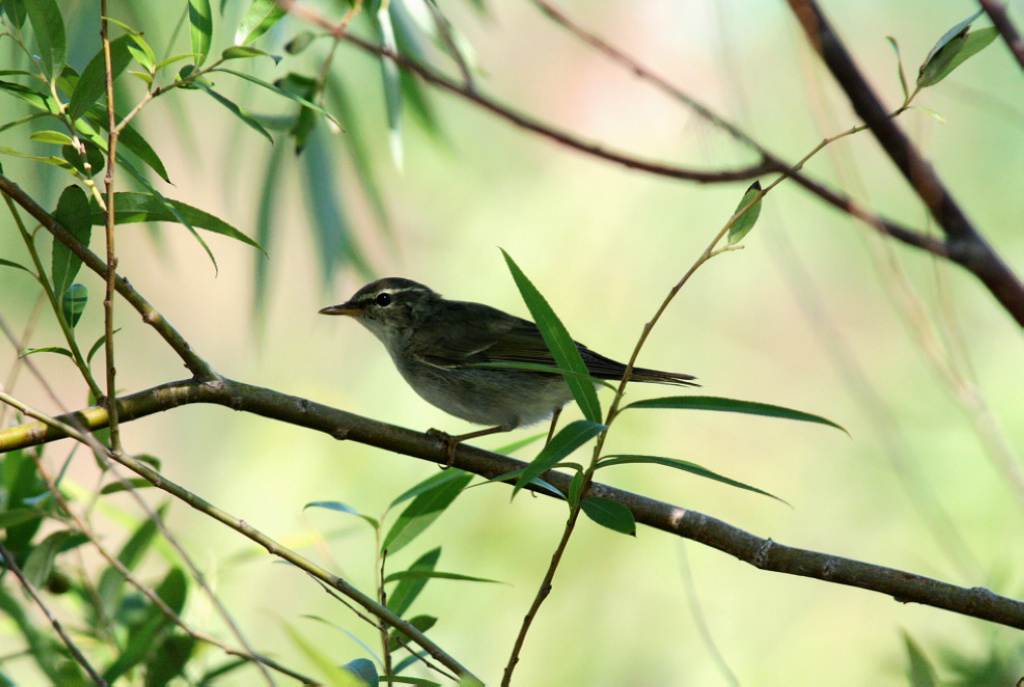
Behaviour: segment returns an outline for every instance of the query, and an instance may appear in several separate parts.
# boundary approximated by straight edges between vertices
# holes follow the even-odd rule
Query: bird
[[[484,304],[446,299],[422,283],[399,277],[387,277],[362,286],[347,302],[320,309],[319,314],[350,316],[372,333],[384,346],[402,377],[421,398],[451,415],[488,428],[454,436],[433,428],[429,431],[447,444],[450,466],[457,445],[466,440],[535,424],[552,417],[550,440],[559,412],[573,397],[561,374],[511,368],[474,366],[483,363],[535,364],[558,367],[536,323]],[[599,354],[578,342],[574,342],[590,375],[599,380],[621,380],[626,370],[626,365]],[[630,380],[698,387],[692,375],[633,367]]]

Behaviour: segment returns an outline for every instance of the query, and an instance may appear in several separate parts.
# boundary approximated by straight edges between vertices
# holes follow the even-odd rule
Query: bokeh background
[[[611,434],[607,450],[682,458],[779,495],[793,506],[658,467],[624,466],[599,474],[607,482],[716,517],[777,542],[867,561],[1020,598],[1024,581],[1024,498],[995,464],[1003,458],[1019,471],[1024,437],[1024,349],[1019,328],[972,277],[927,255],[885,241],[790,183],[766,197],[760,221],[743,249],[712,259],[683,289],[645,346],[639,364],[696,374],[705,393],[789,406],[823,415],[847,427],[851,436],[817,426],[729,414],[659,411],[623,415]],[[320,128],[304,154],[322,155],[334,177],[310,176],[282,132],[266,260],[238,242],[209,236],[219,271],[180,226],[119,228],[120,270],[220,373],[409,428],[470,429],[422,401],[404,384],[379,344],[354,322],[317,316],[318,308],[344,300],[371,276],[406,276],[447,295],[527,314],[498,250],[506,249],[547,297],[575,337],[608,356],[625,359],[656,307],[733,212],[746,184],[702,186],[631,171],[544,141],[450,95],[429,92],[440,134],[407,115],[400,169],[390,152],[378,63],[342,44],[330,69],[346,84],[388,220],[380,222],[345,151],[343,136]],[[732,674],[750,685],[897,684],[906,682],[905,632],[953,679],[941,656],[951,648],[970,660],[1013,654],[1024,672],[1018,632],[824,582],[761,572],[718,552],[645,529],[629,538],[582,521],[522,655],[518,684],[641,685],[728,684],[697,627],[704,622]],[[372,590],[374,541],[361,521],[303,505],[333,499],[378,516],[398,493],[437,471],[433,465],[217,407],[192,405],[124,426],[126,449],[160,456],[166,476],[357,584]],[[559,2],[568,15],[739,125],[785,160],[798,160],[820,141],[857,123],[783,2]],[[529,2],[491,2],[483,13],[464,2],[443,2],[442,9],[473,46],[479,87],[523,112],[619,151],[700,168],[737,167],[755,158],[728,137],[549,22]],[[479,676],[495,682],[561,532],[565,505],[487,485],[468,490],[417,543],[395,556],[396,568],[443,544],[439,569],[501,580],[505,585],[432,582],[413,610],[441,617],[431,636]],[[998,41],[916,102],[935,113],[912,109],[899,119],[986,237],[1018,273],[1024,272],[1024,82],[1008,51]],[[344,632],[303,616],[316,615],[376,646],[376,634],[306,577],[178,502],[167,517],[255,646],[286,663],[314,670],[284,630],[290,624],[341,664],[364,653]],[[163,193],[205,209],[255,237],[272,147],[200,91],[158,98],[138,121],[171,172]],[[902,99],[889,35],[898,39],[909,77],[939,36],[976,9],[970,1],[826,2],[824,7],[878,93],[895,109]],[[867,134],[829,146],[807,166],[808,173],[844,189],[878,212],[924,230],[931,225],[922,207]],[[129,393],[186,375],[179,361],[127,306],[119,305],[118,384]],[[316,231],[332,231],[309,198],[331,195],[366,263],[362,272],[343,260],[327,277]],[[12,270],[0,270],[1,314],[19,330],[39,296],[33,282]],[[66,180],[38,166],[4,157],[4,172],[51,208]],[[65,358],[34,357],[69,408],[82,406],[86,391]],[[124,495],[105,498],[95,520],[113,544],[140,515]],[[290,105],[226,78],[216,85],[258,115],[291,113]],[[275,67],[268,61],[253,72],[267,81],[320,66],[323,42]],[[143,15],[152,45],[167,45],[182,8],[168,3],[165,16]],[[227,2],[214,45],[226,48],[248,3]],[[26,257],[9,215],[0,220],[0,258]],[[42,409],[60,411],[24,372],[14,393]],[[196,592],[188,619],[226,636],[209,604]],[[273,53],[304,27],[287,19],[259,44]],[[34,347],[59,343],[56,325],[44,315],[30,340]],[[69,477],[87,488],[98,480],[91,459],[81,455]],[[102,309],[91,306],[78,331],[101,333]],[[66,9],[94,25],[98,2],[76,2]],[[255,262],[265,260],[263,305],[254,307]],[[81,35],[73,47],[87,61],[95,38]],[[71,450],[65,441],[48,449],[58,463]],[[633,385],[631,400],[664,391]],[[493,449],[510,441],[499,435],[478,442]],[[102,283],[86,274],[97,307]],[[243,685],[256,677],[250,671],[224,681]],[[4,374],[16,353],[4,345]],[[966,381],[950,386],[950,368]],[[334,18],[340,7],[315,5]]]

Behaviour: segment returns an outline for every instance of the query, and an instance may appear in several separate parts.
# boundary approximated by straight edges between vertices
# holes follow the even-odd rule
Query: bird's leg
[[[494,427],[454,436],[440,430],[433,428],[428,430],[427,433],[439,438],[446,448],[448,459],[445,464],[441,466],[443,470],[449,468],[453,465],[454,459],[454,453],[458,445],[462,442],[469,439],[501,432],[508,430],[501,426]]]
[[[553,437],[562,408],[558,406],[553,412],[551,423],[549,431],[547,438],[545,442],[545,446],[550,442]]]

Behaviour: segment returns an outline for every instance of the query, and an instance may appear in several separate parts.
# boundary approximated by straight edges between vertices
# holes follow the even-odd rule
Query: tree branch
[[[932,168],[894,122],[857,67],[840,39],[814,0],[789,0],[790,5],[813,47],[820,55],[845,93],[855,111],[870,129],[884,150],[920,198],[945,234],[948,257],[976,275],[1020,325],[1024,327],[1024,285],[978,233]]]
[[[983,588],[965,588],[892,568],[779,544],[752,534],[707,515],[599,483],[593,483],[587,494],[616,500],[629,508],[638,523],[705,544],[764,570],[802,576],[886,594],[903,603],[918,603],[1024,630],[1024,602],[1001,596]],[[269,389],[227,379],[209,381],[185,380],[166,384],[118,399],[119,418],[129,421],[191,403],[213,403],[326,433],[340,440],[347,439],[438,464],[449,462],[448,450],[435,436],[376,421]],[[524,467],[523,462],[460,443],[454,453],[454,466],[492,480]],[[40,422],[0,431],[0,452],[56,440],[67,436],[61,430]],[[106,409],[97,406],[56,418],[70,425],[74,420],[93,432],[107,425]],[[543,479],[566,494],[572,476],[551,470]],[[167,491],[165,479],[143,464],[140,474]],[[237,521],[226,523],[250,537],[249,528]],[[548,492],[534,487],[535,492],[549,496]],[[272,554],[280,555],[280,551],[268,547]]]
[[[1009,17],[1006,5],[995,0],[978,0],[978,4],[983,8],[1008,47],[1019,63],[1024,70],[1024,41]]]

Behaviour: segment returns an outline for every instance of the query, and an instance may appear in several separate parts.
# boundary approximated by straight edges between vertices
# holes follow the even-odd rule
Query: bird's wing
[[[424,347],[417,351],[417,357],[429,364],[440,367],[454,367],[482,363],[532,363],[554,366],[555,362],[535,324],[526,320],[507,316],[498,321],[492,320],[486,326],[461,328],[457,333],[440,326],[420,330],[427,340],[434,342],[429,351]]]

